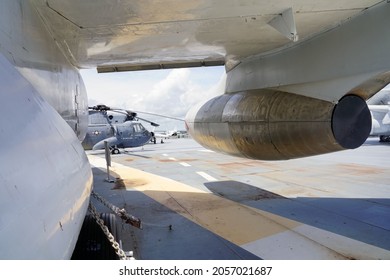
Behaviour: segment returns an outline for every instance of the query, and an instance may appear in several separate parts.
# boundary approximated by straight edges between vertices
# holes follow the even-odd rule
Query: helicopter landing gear
[[[380,138],[379,142],[390,142],[390,136],[386,135],[381,135]]]
[[[112,148],[111,153],[114,154],[120,154],[120,153],[119,149],[115,147],[116,148]]]

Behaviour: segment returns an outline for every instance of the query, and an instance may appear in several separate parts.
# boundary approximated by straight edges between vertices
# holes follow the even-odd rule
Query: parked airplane
[[[162,131],[164,132],[158,131],[159,132],[152,130],[153,134],[154,134],[151,140],[152,142],[156,144],[157,140],[157,138],[161,138],[160,142],[163,143],[163,140],[173,136],[177,136],[178,134],[178,132],[176,126],[174,130]],[[159,114],[148,112],[136,111],[139,113],[156,116],[158,117],[170,119],[182,122],[184,122],[184,119],[179,118],[171,116]]]
[[[368,100],[367,103],[371,113],[372,121],[372,128],[369,136],[379,136],[380,142],[390,142],[390,87],[386,87],[380,91]]]
[[[120,154],[119,148],[131,148],[143,146],[147,143],[154,137],[154,133],[147,130],[145,128],[139,121],[140,120],[150,123],[154,127],[160,126],[159,125],[143,118],[138,117],[136,112],[126,110],[110,108],[104,105],[96,105],[98,106],[89,107],[89,122],[87,132],[82,144],[85,149],[99,150],[105,148],[105,142],[107,142],[112,154]]]
[[[390,142],[390,105],[368,105],[369,108],[371,113],[372,119],[372,128],[370,134],[370,136],[379,136],[380,142]]]
[[[13,117],[0,119],[1,154],[0,161],[0,238],[4,241],[0,251],[0,258],[13,259],[59,259],[71,257],[88,207],[92,186],[91,168],[81,143],[87,133],[88,119],[87,94],[78,69],[95,68],[101,73],[105,72],[220,65],[225,65],[227,74],[226,86],[221,95],[190,111],[187,116],[186,125],[193,138],[210,149],[233,155],[265,160],[278,160],[303,157],[359,147],[367,138],[371,129],[371,116],[365,101],[390,82],[390,39],[388,28],[390,24],[390,2],[382,0],[324,1],[313,0],[271,1],[234,0],[230,1],[148,1],[134,0],[128,1],[87,0],[79,1],[38,0],[3,0],[0,6],[0,95],[3,115]]]
[[[160,138],[160,142],[163,143],[164,143],[164,139],[167,139],[171,137],[179,135],[177,129],[173,129],[175,130],[171,130],[160,132],[158,132],[154,131],[154,137],[153,135],[151,142],[152,140],[155,144],[157,138]]]

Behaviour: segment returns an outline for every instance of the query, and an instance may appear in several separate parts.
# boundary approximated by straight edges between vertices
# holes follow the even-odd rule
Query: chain
[[[131,225],[140,229],[142,229],[141,220],[127,213],[125,209],[121,209],[112,204],[106,200],[101,196],[95,192],[93,191],[91,192],[92,196],[94,197],[103,204],[111,210],[123,220],[127,223]]]
[[[103,220],[101,219],[99,214],[94,206],[90,203],[89,204],[89,208],[88,208],[90,212],[95,219],[97,223],[101,228],[111,244],[114,249],[116,254],[118,255],[119,259],[123,260],[127,260],[128,259],[125,253],[120,247],[118,243],[108,229],[109,228],[105,225]]]

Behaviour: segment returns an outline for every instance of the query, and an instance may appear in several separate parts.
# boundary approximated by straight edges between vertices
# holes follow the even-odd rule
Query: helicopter
[[[140,121],[143,121],[148,123],[154,127],[158,127],[160,125],[151,121],[138,117],[136,112],[123,109],[109,107],[105,105],[97,105],[92,107],[88,107],[89,111],[89,121],[86,136],[82,142],[82,145],[85,150],[97,150],[105,148],[105,143],[106,141],[112,154],[119,154],[120,152],[119,148],[131,148],[143,146],[150,141],[154,137],[154,133],[147,130]]]

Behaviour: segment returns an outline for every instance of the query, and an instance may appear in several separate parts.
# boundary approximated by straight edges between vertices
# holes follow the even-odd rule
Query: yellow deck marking
[[[167,178],[148,173],[113,162],[111,170],[117,174],[119,174],[127,189],[138,190],[158,202],[190,220],[231,242],[239,246],[259,239],[289,230],[301,225],[300,223],[263,211],[249,207],[187,185]],[[95,156],[89,155],[90,163],[97,167],[105,168],[105,160]],[[142,181],[142,185],[137,183]]]
[[[346,258],[369,259],[389,259],[390,251],[349,238],[294,221],[277,215],[246,206],[173,180],[156,175],[148,173],[113,162],[112,173],[121,178],[117,183],[117,188],[139,191],[165,206],[206,229],[239,246],[265,259],[313,259],[339,259]],[[105,170],[106,166],[104,159],[90,154],[89,159],[92,165],[99,167]]]

